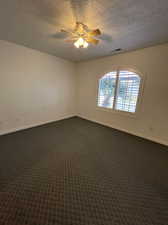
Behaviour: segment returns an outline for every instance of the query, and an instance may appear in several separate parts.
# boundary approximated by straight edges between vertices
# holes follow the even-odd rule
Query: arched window
[[[137,73],[126,70],[117,70],[106,74],[102,77],[101,77],[99,81],[98,102],[98,106],[100,107],[112,109],[129,112],[133,113],[137,110],[136,109],[139,93],[140,88],[141,78]]]

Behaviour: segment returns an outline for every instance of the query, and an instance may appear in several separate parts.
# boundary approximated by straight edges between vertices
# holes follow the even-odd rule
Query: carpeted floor
[[[168,148],[164,146],[94,123],[76,117],[38,127],[29,129],[0,137],[0,225],[164,225],[168,224]]]

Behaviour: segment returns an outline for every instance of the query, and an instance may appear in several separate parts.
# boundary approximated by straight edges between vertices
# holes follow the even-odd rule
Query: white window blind
[[[98,102],[98,106],[100,107],[109,108],[113,108],[114,99],[116,83],[117,73],[117,71],[113,71],[105,75],[100,79],[99,83],[99,87]]]
[[[107,74],[102,77],[99,81],[98,103],[99,108],[100,107],[112,109],[129,112],[133,113],[136,111],[136,107],[139,93],[141,79],[139,75],[133,72],[125,70],[117,70],[119,71],[114,71]]]
[[[129,71],[119,71],[118,87],[117,92],[116,100],[115,109],[130,112],[134,112],[136,111],[136,107],[139,91],[140,83],[140,79],[139,75]]]

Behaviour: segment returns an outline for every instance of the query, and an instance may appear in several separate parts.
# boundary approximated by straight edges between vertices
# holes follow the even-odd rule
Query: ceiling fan
[[[62,29],[61,31],[62,35],[54,35],[55,38],[63,38],[67,37],[69,38],[65,41],[72,42],[73,42],[75,47],[78,48],[87,48],[89,45],[90,44],[96,45],[101,41],[96,38],[101,35],[101,31],[98,29],[90,30],[86,24],[80,22],[76,22],[76,25],[74,29],[72,30],[66,30]]]

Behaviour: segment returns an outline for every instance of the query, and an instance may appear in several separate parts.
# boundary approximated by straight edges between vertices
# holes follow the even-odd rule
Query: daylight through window
[[[112,72],[108,73],[102,77],[99,81],[98,103],[99,108],[100,107],[112,109],[129,112],[134,113],[136,110],[137,103],[139,92],[141,79],[139,75],[133,72],[125,70],[117,70]]]

